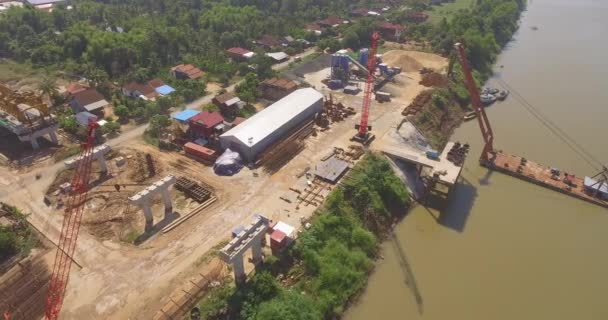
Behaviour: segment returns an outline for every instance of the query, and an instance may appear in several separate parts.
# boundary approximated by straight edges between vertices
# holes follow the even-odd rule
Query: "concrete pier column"
[[[34,150],[38,150],[40,148],[39,144],[37,140],[39,138],[35,137],[31,137],[30,144],[31,142],[32,147]]]
[[[256,266],[262,262],[262,245],[261,241],[262,239],[263,238],[259,237],[258,238],[254,240],[251,247],[252,251],[252,256],[253,264],[256,265]],[[263,233],[262,236],[264,236]]]
[[[165,208],[165,217],[172,212],[172,203],[170,194],[168,188],[164,188],[161,192]]]
[[[54,132],[50,132],[49,135],[50,139],[54,144],[58,145],[59,143],[56,132],[52,131]]]
[[[151,208],[149,204],[150,203],[145,202],[141,204],[145,219],[145,230],[146,232],[152,229],[153,225],[153,216]]]
[[[243,256],[242,255],[238,255],[233,258],[232,262],[235,280],[236,284],[242,284],[246,281],[246,276],[244,266]]]
[[[102,172],[108,172],[108,168],[103,154],[97,154],[93,156],[95,156],[95,159],[98,163]]]

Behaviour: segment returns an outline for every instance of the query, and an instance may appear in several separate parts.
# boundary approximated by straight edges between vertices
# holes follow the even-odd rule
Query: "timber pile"
[[[410,115],[414,115],[416,114],[424,108],[424,106],[428,104],[431,100],[433,90],[427,90],[422,92],[414,99],[410,105],[409,105],[403,110],[402,115],[406,116]]]
[[[46,298],[48,290],[48,282],[50,277],[50,273],[48,267],[42,258],[35,259],[27,258],[12,268],[0,278],[0,308],[11,311],[11,319],[18,320],[40,319],[44,315]]]
[[[176,184],[176,189],[183,192],[189,197],[200,203],[204,202],[211,197],[212,193],[211,191],[201,186],[197,183],[185,177],[182,176],[177,179]]]
[[[256,166],[263,166],[265,171],[271,173],[275,172],[279,169],[301,151],[304,147],[304,139],[313,133],[314,130],[313,125],[313,121],[310,121],[301,127],[294,130],[285,138],[279,141],[267,149],[267,151],[260,155],[255,163]]]

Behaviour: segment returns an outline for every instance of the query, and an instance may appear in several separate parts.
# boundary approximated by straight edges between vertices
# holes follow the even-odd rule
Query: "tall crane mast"
[[[493,140],[494,138],[492,129],[484,108],[481,102],[479,91],[476,85],[472,74],[471,67],[468,60],[467,60],[464,46],[460,43],[456,43],[454,46],[463,71],[465,83],[469,93],[474,111],[476,113],[478,121],[485,144],[479,162],[486,163],[490,160],[490,155],[493,151]]]
[[[92,155],[95,139],[95,131],[99,125],[95,122],[91,121],[88,127],[88,133],[85,142],[81,145],[82,149],[79,161],[71,180],[71,191],[65,209],[61,232],[57,247],[55,259],[49,284],[49,289],[47,298],[45,315],[47,320],[57,320],[62,307],[71,267],[84,208],[88,193],[92,159]]]
[[[352,138],[365,144],[370,142],[371,138],[369,134],[371,127],[368,126],[369,114],[369,110],[371,103],[371,96],[374,85],[374,73],[376,66],[376,62],[377,44],[380,37],[378,33],[374,31],[371,41],[371,45],[368,62],[368,74],[365,86],[362,109],[361,119],[360,123],[356,128],[359,132]]]

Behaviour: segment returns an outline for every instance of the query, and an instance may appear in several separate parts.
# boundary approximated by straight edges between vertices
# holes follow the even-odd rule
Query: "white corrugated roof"
[[[222,135],[223,136],[233,136],[242,142],[247,145],[253,145],[259,142],[293,118],[304,111],[318,100],[323,98],[322,94],[316,90],[311,88],[306,88],[297,90],[271,105]]]
[[[266,55],[277,61],[280,61],[288,58],[289,56],[284,52],[274,52],[270,53],[266,53]]]

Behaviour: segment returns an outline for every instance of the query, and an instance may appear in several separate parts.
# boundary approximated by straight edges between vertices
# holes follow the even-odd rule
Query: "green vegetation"
[[[53,161],[58,162],[74,156],[80,153],[81,152],[81,148],[79,145],[64,147],[53,154]]]
[[[364,288],[378,250],[379,239],[384,237],[391,224],[407,210],[410,202],[408,192],[398,177],[394,175],[388,162],[381,156],[369,153],[354,169],[342,186],[331,193],[325,204],[315,215],[311,228],[301,233],[294,247],[284,253],[281,261],[289,261],[289,269],[284,273],[296,281],[287,286],[281,286],[269,270],[276,272],[278,261],[269,257],[266,262],[266,271],[259,272],[244,286],[237,290],[227,284],[213,289],[200,305],[203,316],[209,319],[228,319],[232,318],[253,319],[330,319],[339,317],[348,303]]]
[[[36,246],[38,242],[38,240],[34,232],[29,225],[24,214],[15,207],[0,202],[0,212],[6,213],[5,217],[10,221],[10,225],[4,225],[0,226],[0,263],[4,262],[16,255],[27,256],[32,248]]]
[[[455,1],[445,3],[439,6],[430,6],[429,10],[425,11],[429,16],[430,22],[439,22],[443,18],[449,18],[457,12],[464,9],[468,9],[472,7],[474,3],[474,0],[453,0]]]

